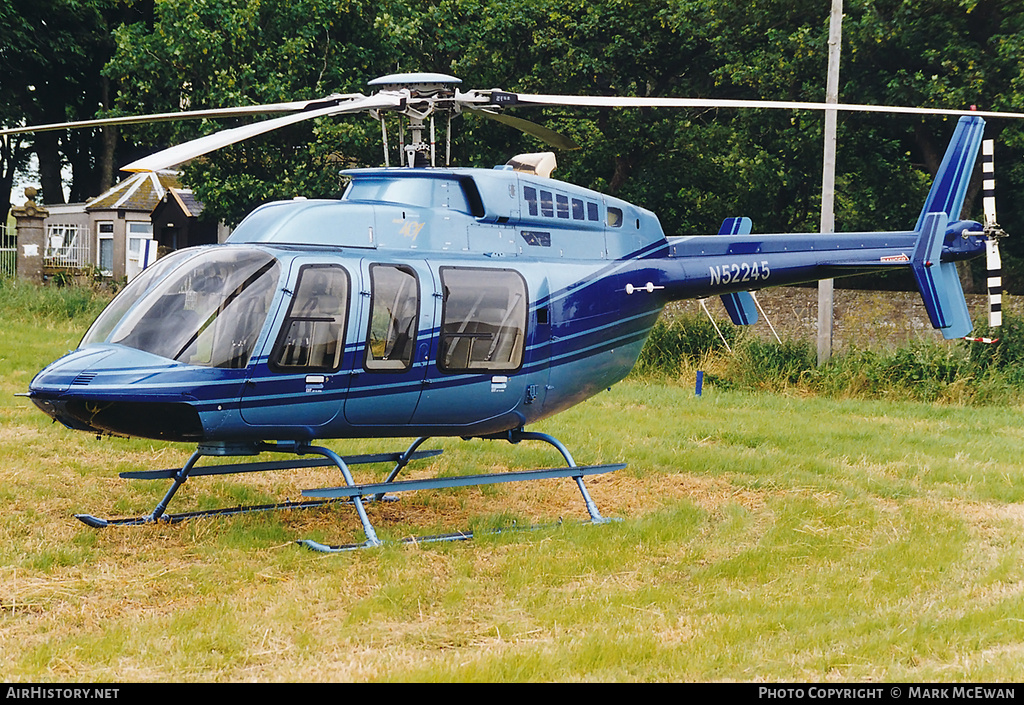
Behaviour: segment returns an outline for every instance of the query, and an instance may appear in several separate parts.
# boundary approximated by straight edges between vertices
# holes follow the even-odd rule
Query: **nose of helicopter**
[[[202,437],[203,428],[190,387],[181,383],[181,366],[158,356],[118,345],[104,345],[83,348],[70,352],[38,373],[29,386],[29,397],[43,412],[70,428],[98,433],[168,440],[194,440]]]

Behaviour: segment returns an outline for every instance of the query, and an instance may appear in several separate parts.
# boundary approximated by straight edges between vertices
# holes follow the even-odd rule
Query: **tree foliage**
[[[112,0],[10,0],[0,5],[0,88],[5,98],[0,107],[0,125],[12,126],[54,123],[91,118],[110,105],[110,86],[102,75],[103,68],[114,52],[113,28],[123,23],[136,21],[143,16],[147,3]],[[63,169],[70,168],[71,177],[68,189],[72,200],[82,200],[97,193],[111,181],[115,133],[110,130],[79,130],[67,132],[42,132],[10,140],[4,147],[8,159],[1,184],[6,199],[15,170],[23,167],[30,151],[37,156],[43,198],[50,203],[64,203]]]
[[[389,63],[374,27],[373,8],[361,0],[272,2],[257,0],[165,0],[156,4],[152,25],[124,25],[116,32],[117,52],[106,72],[120,87],[118,111],[128,113],[262,104],[321,97],[327,94],[365,91],[366,82],[385,71]],[[209,215],[233,223],[263,201],[300,195],[319,196],[337,195],[340,188],[339,169],[379,159],[372,136],[380,132],[369,118],[360,115],[351,119],[303,124],[237,145],[187,165],[184,177],[205,204]],[[229,125],[220,120],[216,125],[190,122],[141,126],[131,131],[135,140],[153,150]]]

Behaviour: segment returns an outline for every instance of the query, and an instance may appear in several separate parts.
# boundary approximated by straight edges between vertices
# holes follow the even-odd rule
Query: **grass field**
[[[1024,486],[1021,409],[852,400],[709,389],[698,399],[689,386],[628,381],[537,428],[562,438],[581,464],[627,462],[627,469],[587,481],[602,514],[623,520],[603,526],[579,525],[586,513],[571,479],[413,494],[368,510],[382,538],[495,525],[549,523],[535,531],[507,532],[458,544],[398,545],[340,555],[315,554],[294,544],[299,537],[339,543],[359,538],[359,523],[348,507],[95,531],[72,519],[73,512],[120,515],[148,512],[167,488],[165,483],[119,480],[123,470],[179,466],[192,450],[187,445],[95,438],[53,425],[24,398],[15,397],[44,363],[76,345],[88,318],[5,319],[0,354],[0,660],[4,681],[695,681],[726,680],[1021,681],[1024,677]],[[197,478],[185,484],[172,511],[297,497],[302,488],[341,484],[333,472],[306,469],[238,478]],[[551,467],[560,460],[552,450],[537,444],[443,441],[444,455],[416,466],[411,475]],[[404,447],[404,442],[329,444],[347,453]],[[387,468],[359,470],[359,479],[380,478]]]

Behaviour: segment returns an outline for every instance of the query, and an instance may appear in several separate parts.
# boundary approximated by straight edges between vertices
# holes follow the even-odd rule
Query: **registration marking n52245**
[[[728,284],[738,282],[760,281],[768,278],[771,273],[767,260],[749,262],[743,261],[730,264],[716,265],[709,266],[711,285]]]

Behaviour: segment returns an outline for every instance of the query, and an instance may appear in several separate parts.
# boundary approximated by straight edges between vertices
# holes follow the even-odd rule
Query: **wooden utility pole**
[[[827,108],[825,115],[824,146],[820,233],[830,233],[835,231],[834,213],[837,110]],[[825,103],[838,104],[841,32],[843,9],[843,0],[832,0],[828,44],[828,69]],[[819,280],[818,297],[817,359],[819,367],[831,358],[833,330],[833,279]]]

